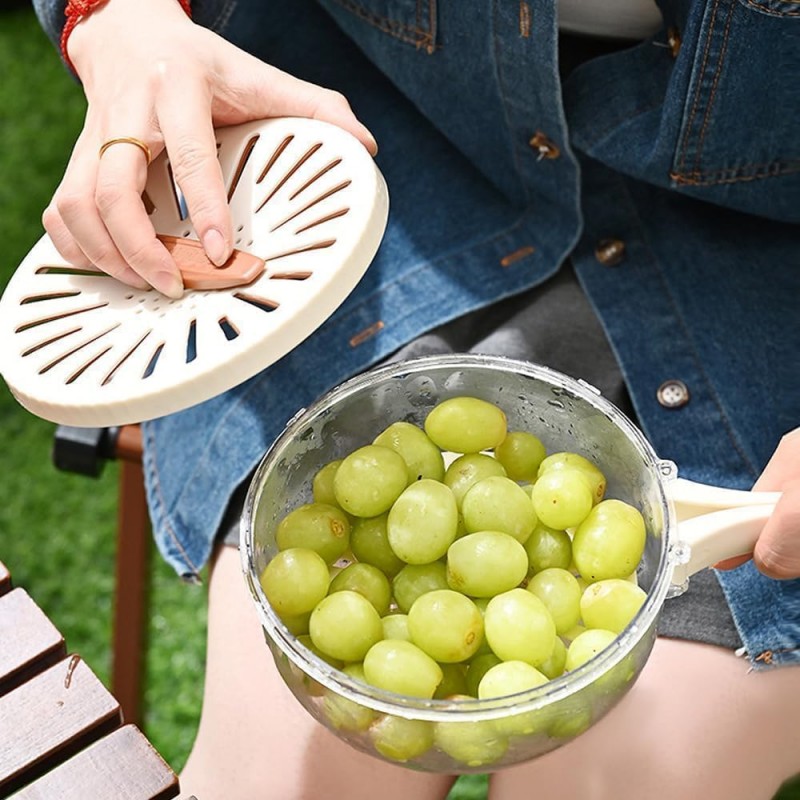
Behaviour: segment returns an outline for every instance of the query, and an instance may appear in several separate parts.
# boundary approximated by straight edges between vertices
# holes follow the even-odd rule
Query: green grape
[[[347,662],[361,661],[369,649],[383,637],[383,630],[380,616],[371,603],[362,595],[352,591],[340,591],[326,597],[318,604],[312,613],[309,626],[310,635],[316,647],[331,656]]]
[[[509,478],[493,475],[474,484],[463,497],[461,509],[465,527],[468,532],[495,531],[506,533],[522,543],[528,539],[536,524],[536,516],[531,500],[520,486]]]
[[[496,725],[491,721],[484,722],[443,722],[435,723],[434,732],[434,740],[437,747],[456,761],[473,768],[486,766],[498,761],[504,756],[508,748],[508,739],[497,732]],[[472,699],[466,696],[465,700]]]
[[[364,658],[364,674],[368,683],[375,687],[399,694],[422,698],[431,699],[443,677],[442,670],[436,662],[413,643],[399,640],[384,640],[378,642],[371,647]]]
[[[584,626],[579,624],[564,633],[561,637],[567,644],[571,642],[588,629]]]
[[[539,477],[546,472],[563,469],[578,469],[588,481],[592,495],[594,505],[602,500],[606,489],[606,479],[601,470],[589,460],[579,454],[568,452],[559,452],[546,457],[539,466],[538,473]]]
[[[447,579],[447,569],[444,563],[437,561],[429,564],[417,565],[407,565],[395,576],[392,583],[394,598],[401,611],[407,614],[415,601],[419,596],[431,591],[450,588]]]
[[[436,590],[422,595],[413,604],[408,614],[408,626],[412,642],[438,662],[447,663],[462,662],[472,657],[478,649],[483,639],[483,618],[480,611],[470,599],[459,593],[451,590]]]
[[[531,433],[522,431],[508,432],[506,437],[495,449],[495,456],[505,468],[509,478],[515,481],[532,481],[536,478],[539,467],[546,455],[545,447],[539,439]]]
[[[455,540],[458,521],[458,511],[453,493],[447,486],[434,480],[424,479],[409,485],[397,499],[388,513],[387,532],[389,543],[395,554],[404,561],[411,564],[425,564],[435,561],[445,555],[451,543]]]
[[[362,732],[368,729],[377,716],[373,710],[341,696],[327,689],[323,701],[323,712],[334,728],[338,730],[357,732]],[[343,667],[342,671],[354,680],[367,684],[361,664],[352,664]]]
[[[507,423],[505,414],[501,409],[489,402],[474,397],[454,397],[440,403],[428,413],[424,425],[425,431],[432,441],[442,450],[457,453],[476,453],[494,448],[502,442],[507,433]]]
[[[531,498],[533,506],[539,520],[549,527],[561,530],[579,525],[587,516],[593,505],[592,493],[588,482],[580,471],[567,468],[543,472],[533,486]]]
[[[297,636],[297,641],[305,647],[320,659],[337,669],[341,669],[343,663],[341,660],[333,658],[316,647],[308,634]]]
[[[534,573],[550,568],[569,568],[572,562],[572,544],[570,536],[566,531],[552,529],[539,522],[528,539],[524,544],[528,557],[530,569]]]
[[[618,634],[622,632],[632,620],[646,600],[647,595],[641,588],[625,579],[607,579],[589,585],[582,594],[580,601],[580,610],[583,621],[588,628],[598,628],[612,631]]]
[[[378,614],[382,616],[388,612],[391,596],[391,588],[388,578],[377,568],[368,564],[354,563],[346,567],[334,577],[329,586],[328,594],[346,590],[354,591],[364,596],[375,608]]]
[[[370,736],[376,750],[386,758],[403,763],[419,757],[432,747],[434,742],[433,725],[429,722],[421,720],[407,719],[391,715],[384,715],[370,728]]]
[[[467,694],[466,673],[466,667],[464,664],[448,663],[440,663],[439,665],[443,673],[443,677],[434,694],[434,699],[448,699],[454,696],[462,696]]]
[[[351,528],[350,539],[350,546],[353,554],[359,562],[370,564],[378,568],[390,578],[397,574],[403,567],[405,563],[394,553],[390,546],[387,532],[387,524],[388,512],[376,517],[370,518],[355,518]]]
[[[311,611],[295,616],[289,616],[281,617],[281,620],[291,634],[297,637],[308,633]]]
[[[402,457],[407,465],[409,484],[421,479],[432,479],[438,481],[442,481],[444,474],[444,461],[441,451],[430,439],[423,430],[408,422],[395,422],[375,438],[373,444],[382,446],[392,449]]]
[[[581,590],[577,579],[567,570],[556,568],[551,568],[533,575],[528,584],[527,589],[539,598],[546,606],[555,624],[557,634],[561,635],[573,628],[580,621],[581,607]]]
[[[487,597],[480,598],[478,597],[471,598],[485,619],[485,613],[488,603],[491,598]],[[475,655],[479,655],[492,652],[484,634],[484,636],[481,644]]]
[[[574,670],[590,660],[615,641],[616,637],[615,632],[599,629],[591,629],[582,633],[573,640],[568,647],[565,668],[568,672]]]
[[[567,648],[561,638],[556,637],[553,650],[549,658],[538,666],[538,670],[552,680],[558,677],[563,673],[565,669]]]
[[[573,538],[573,557],[582,577],[589,582],[613,578],[625,578],[636,570],[643,553],[646,540],[645,523],[639,511],[621,500],[609,499],[598,504],[578,527]]]
[[[483,677],[487,671],[498,664],[503,663],[494,653],[490,652],[474,656],[469,663],[466,675],[466,694],[476,698],[478,697],[478,687]]]
[[[545,662],[553,652],[556,635],[555,625],[544,603],[536,596],[524,589],[513,589],[491,599],[487,607],[484,621],[486,637],[494,653],[504,661],[515,660],[525,661],[535,667]]]
[[[488,531],[469,534],[457,540],[450,546],[447,556],[447,580],[450,588],[475,597],[491,597],[519,585],[527,574],[528,560],[524,548],[517,540],[505,533]]]
[[[444,482],[453,492],[459,511],[461,508],[463,497],[470,488],[479,481],[492,476],[506,476],[505,469],[497,460],[490,456],[480,453],[459,456],[447,467],[444,478]]]
[[[313,479],[312,484],[312,494],[315,503],[321,503],[338,507],[339,505],[335,495],[334,486],[334,476],[342,460],[338,459],[328,463],[318,470]]]
[[[579,709],[570,709],[568,713],[558,714],[556,709],[551,709],[551,714],[557,718],[552,722],[548,731],[549,736],[556,739],[570,739],[575,737],[582,733],[589,728],[592,719],[590,706]]]
[[[334,476],[334,491],[340,506],[349,513],[359,517],[375,517],[387,511],[407,486],[407,465],[400,455],[391,449],[375,445],[368,445],[355,450],[343,459]]]
[[[328,566],[319,554],[312,550],[301,548],[292,548],[279,552],[267,565],[260,577],[261,586],[267,599],[280,618],[296,617],[312,611],[327,593],[329,578]]]
[[[521,693],[548,683],[547,677],[538,670],[525,662],[512,660],[503,662],[490,668],[485,674],[478,687],[479,699],[488,699]],[[495,728],[501,734],[507,736],[522,736],[545,731],[550,718],[547,710],[543,709],[509,715],[495,720]]]
[[[338,507],[321,503],[312,503],[300,506],[287,514],[279,523],[276,533],[276,543],[279,549],[300,548],[310,549],[318,553],[328,564],[332,564],[346,552],[349,546],[350,523],[346,514]]]
[[[411,637],[408,627],[408,615],[400,613],[392,613],[385,616],[381,619],[383,630],[383,639],[394,639],[398,640],[411,641]]]

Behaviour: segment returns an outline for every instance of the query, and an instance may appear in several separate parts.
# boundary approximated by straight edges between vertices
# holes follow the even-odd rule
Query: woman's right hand
[[[220,266],[232,254],[232,226],[217,154],[214,127],[279,116],[307,117],[334,123],[356,136],[373,156],[378,149],[373,136],[356,118],[343,95],[300,80],[266,64],[189,20],[176,0],[111,0],[78,23],[68,41],[68,53],[83,84],[88,103],[86,119],[60,184],[43,215],[43,224],[61,255],[79,269],[92,265],[139,289],[152,286],[170,297],[179,297],[184,289],[177,266],[157,237],[141,200],[147,177],[146,155],[137,145],[115,144],[99,157],[101,145],[114,137],[133,137],[146,143],[154,158],[166,147],[175,178],[184,195],[192,222],[210,260]]]

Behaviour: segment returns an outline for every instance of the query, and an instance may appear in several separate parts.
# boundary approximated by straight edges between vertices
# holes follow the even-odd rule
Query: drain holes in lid
[[[289,222],[295,219],[309,209],[351,185],[352,181],[348,179],[313,199],[300,209],[289,216],[272,228],[270,232],[274,232]]]
[[[111,344],[90,359],[67,379],[66,384],[69,385],[76,381],[84,372],[101,358],[112,349]]]
[[[336,243],[336,239],[330,239],[308,245],[266,257],[265,261],[269,262],[290,256],[330,247]]]
[[[20,305],[35,303],[55,299],[62,299],[76,296],[80,294],[80,290],[74,291],[52,292],[46,294],[34,295],[23,298],[20,302]]]
[[[320,170],[290,196],[289,199],[291,201],[295,200],[300,194],[331,170],[340,164],[342,159],[338,158],[328,164]]]
[[[312,228],[332,220],[343,216],[347,214],[350,208],[344,208],[331,213],[317,220],[304,225],[295,231],[295,235],[302,233]]]
[[[58,314],[52,315],[27,322],[19,326],[15,330],[16,333],[20,333],[38,326],[46,324],[90,311],[96,310],[108,306],[108,302],[105,302],[86,307],[68,311]]]
[[[313,145],[301,156],[256,209],[256,213],[262,209],[266,204],[287,182],[308,159],[322,147],[322,143],[320,142]]]
[[[44,265],[36,269],[35,274],[65,275],[76,276],[101,277],[105,278],[110,277],[108,274],[99,270],[87,269],[81,269],[73,267],[69,265]]]
[[[58,334],[34,345],[22,352],[22,357],[28,356],[47,346],[83,330],[82,326],[79,326]]]
[[[73,355],[97,341],[119,327],[120,323],[117,323],[104,331],[90,338],[61,354],[39,369],[39,374],[41,375],[46,373]]]
[[[238,299],[254,306],[265,312],[271,312],[279,307],[279,303],[269,299],[263,298],[248,294],[238,292],[233,295],[236,299]]]
[[[255,146],[260,137],[260,134],[256,134],[247,141],[241,154],[229,187],[227,196],[228,202],[230,202],[252,153]]]
[[[190,324],[187,338],[186,355],[186,363],[191,363],[197,358],[197,339],[196,330],[197,324],[196,320],[192,320]]]
[[[273,154],[265,165],[256,181],[257,185],[261,183],[277,160],[294,138],[294,135],[291,134],[286,137],[276,149]]]
[[[162,341],[156,348],[142,375],[142,379],[145,379],[151,376],[155,370],[157,364],[164,347],[164,343]]]
[[[308,279],[313,273],[310,271],[299,271],[295,272],[278,272],[274,273],[269,276],[269,280],[293,280],[300,281]]]
[[[122,366],[135,352],[147,338],[150,335],[151,331],[147,331],[125,354],[114,366],[105,377],[101,383],[102,387],[111,382],[114,376]]]
[[[241,334],[233,323],[231,323],[227,317],[223,317],[217,321],[228,342],[236,338]]]
[[[188,207],[183,193],[178,185],[174,175],[171,163],[168,162],[167,167],[170,187],[172,191],[172,195],[175,203],[176,210],[181,220],[188,219]]]

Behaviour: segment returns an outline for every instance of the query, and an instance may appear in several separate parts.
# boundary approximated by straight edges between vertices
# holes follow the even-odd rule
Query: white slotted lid
[[[0,371],[17,400],[34,414],[58,423],[81,426],[113,426],[155,418],[193,405],[240,384],[293,349],[329,317],[353,289],[376,254],[389,214],[385,182],[365,148],[353,136],[325,122],[290,118],[255,122],[218,130],[219,157],[228,190],[238,261],[266,261],[263,273],[249,284],[220,289],[188,289],[181,300],[172,300],[153,290],[135,290],[104,274],[75,270],[61,258],[47,235],[41,238],[21,264],[0,299]],[[155,229],[211,268],[200,249],[181,195],[174,182],[165,152],[150,167],[145,197]]]

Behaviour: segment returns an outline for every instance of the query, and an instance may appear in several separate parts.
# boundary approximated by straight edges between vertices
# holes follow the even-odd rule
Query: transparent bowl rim
[[[670,552],[676,521],[667,485],[675,473],[672,463],[660,460],[645,437],[627,417],[591,385],[544,366],[507,357],[457,353],[416,358],[376,367],[338,385],[294,416],[264,455],[249,485],[240,524],[240,552],[242,568],[265,634],[296,667],[309,677],[340,696],[376,711],[401,717],[439,722],[481,722],[538,710],[576,694],[610,671],[630,653],[655,622],[669,591],[674,566]],[[389,379],[402,377],[436,368],[467,369],[472,367],[521,374],[547,383],[587,402],[621,428],[655,476],[664,527],[662,532],[663,542],[654,580],[645,602],[634,619],[612,644],[582,666],[543,685],[521,693],[485,700],[424,700],[377,689],[355,680],[318,657],[291,634],[272,609],[261,587],[255,566],[253,521],[264,480],[296,433],[340,401]]]

